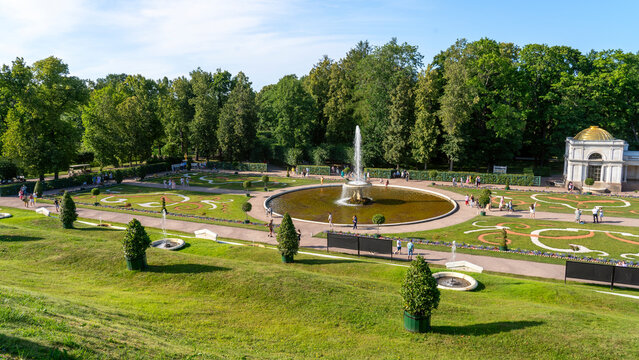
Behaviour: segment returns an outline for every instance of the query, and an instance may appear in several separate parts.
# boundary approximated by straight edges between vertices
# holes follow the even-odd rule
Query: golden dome
[[[600,128],[597,126],[591,126],[588,128],[583,130],[577,134],[574,138],[574,140],[589,141],[601,141],[614,140],[614,137],[610,133],[605,130]]]

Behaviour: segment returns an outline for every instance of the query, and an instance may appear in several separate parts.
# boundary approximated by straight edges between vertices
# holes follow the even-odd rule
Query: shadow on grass
[[[147,272],[160,273],[169,273],[173,274],[190,273],[203,273],[219,271],[227,271],[231,270],[230,268],[214,266],[210,265],[194,264],[172,264],[170,265],[148,265]]]
[[[530,327],[542,325],[545,322],[537,321],[506,321],[502,322],[497,322],[477,324],[462,326],[432,326],[432,332],[441,334],[452,335],[469,335],[474,336],[489,335],[513,331]]]
[[[67,354],[65,350],[61,351],[58,349],[41,345],[31,341],[15,337],[0,334],[0,354],[7,354],[11,356],[15,356],[17,358],[40,359],[47,359],[70,360],[77,358]]]
[[[26,236],[16,235],[0,235],[0,242],[12,242],[29,241],[33,241],[42,240],[45,238],[39,237]]]
[[[356,260],[338,259],[295,259],[294,263],[298,263],[308,265],[319,265],[330,264],[349,263],[353,263],[360,262]]]
[[[84,231],[123,231],[104,226],[97,226],[85,225],[88,227],[74,227],[75,230]]]

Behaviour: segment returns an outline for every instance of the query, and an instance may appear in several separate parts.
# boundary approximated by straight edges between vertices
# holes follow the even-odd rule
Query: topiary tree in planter
[[[68,229],[73,228],[73,222],[76,221],[78,216],[76,210],[76,206],[70,194],[66,191],[65,191],[62,199],[61,204],[60,220],[63,228]]]
[[[268,191],[268,184],[270,180],[268,175],[263,175],[261,179],[263,183],[264,189],[264,191]]]
[[[115,171],[114,176],[114,180],[115,180],[117,184],[121,184],[124,178],[124,175],[122,171],[118,169],[118,170]]]
[[[41,182],[41,181],[38,180],[35,185],[33,191],[35,195],[39,198],[41,198],[43,193],[43,186]]]
[[[477,201],[479,205],[482,210],[480,215],[485,215],[485,210],[486,206],[490,203],[491,199],[490,200],[491,191],[488,189],[484,189],[479,197]]]
[[[407,331],[422,333],[430,330],[430,319],[432,311],[438,307],[440,296],[440,292],[437,286],[437,281],[433,278],[432,273],[427,263],[421,255],[418,255],[412,262],[406,274],[400,290],[404,306],[404,326]]]
[[[285,263],[291,263],[294,261],[294,257],[297,253],[299,248],[299,239],[298,235],[295,230],[292,220],[289,214],[285,213],[279,228],[279,231],[277,235],[278,249],[282,256],[282,261]]]
[[[97,198],[100,194],[100,189],[96,187],[97,188],[93,188],[91,191],[92,196],[94,196],[94,204],[95,206],[99,205],[99,203]]]
[[[510,190],[510,181],[508,178],[505,183],[504,191],[505,190],[507,191]]]
[[[380,214],[375,214],[372,218],[373,224],[374,222],[377,226],[378,228],[378,232],[379,234],[379,229],[381,224],[385,223],[385,219],[384,215]]]
[[[507,230],[502,228],[501,230],[502,238],[500,242],[499,249],[501,251],[508,251],[508,248],[507,243],[508,242],[507,235]]]
[[[584,180],[584,184],[589,187],[589,191],[592,185],[594,185],[594,181],[595,182],[593,178],[587,178]]]
[[[128,223],[125,235],[122,241],[124,253],[128,270],[144,270],[147,268],[146,249],[150,247],[151,241],[144,228],[138,220],[134,218]]]
[[[246,217],[245,222],[245,223],[249,223],[248,212],[250,212],[252,209],[252,204],[247,201],[248,202],[243,203],[241,209],[242,207],[242,211],[245,212]]]

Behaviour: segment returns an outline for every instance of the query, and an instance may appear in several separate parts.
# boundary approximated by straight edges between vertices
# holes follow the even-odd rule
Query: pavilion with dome
[[[605,190],[619,192],[630,181],[639,180],[639,151],[628,151],[628,144],[625,140],[616,139],[607,131],[596,126],[592,126],[579,132],[576,136],[566,138],[566,145],[564,165],[564,178],[566,186],[571,182],[578,188],[583,188],[586,178],[592,178],[595,182],[591,189],[601,191]]]

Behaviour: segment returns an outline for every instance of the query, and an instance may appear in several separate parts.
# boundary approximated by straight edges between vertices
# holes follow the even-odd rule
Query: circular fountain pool
[[[462,291],[467,291],[474,290],[478,286],[478,282],[472,277],[468,275],[460,273],[454,272],[438,272],[433,274],[433,276],[436,280],[438,284],[438,289],[444,289]]]
[[[366,191],[366,197],[371,199],[365,204],[351,204],[342,198],[342,184],[296,189],[275,195],[267,199],[265,203],[265,207],[272,207],[274,213],[283,214],[287,212],[295,219],[299,220],[326,223],[330,211],[333,216],[333,224],[352,224],[353,215],[357,216],[359,224],[372,224],[372,217],[376,214],[382,214],[386,219],[386,225],[400,224],[420,222],[436,219],[450,214],[457,209],[457,204],[443,195],[431,191],[399,186],[380,186],[376,185],[368,187]]]

